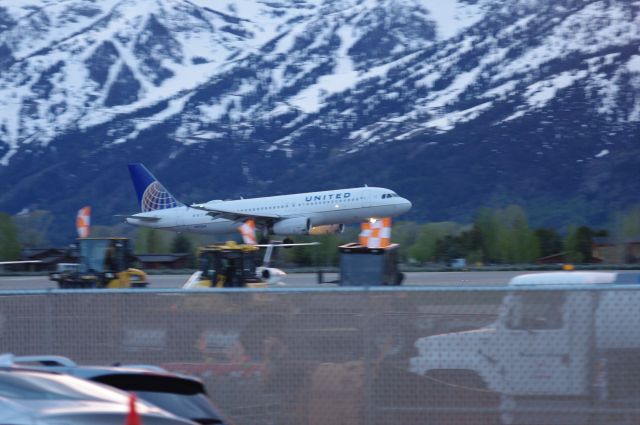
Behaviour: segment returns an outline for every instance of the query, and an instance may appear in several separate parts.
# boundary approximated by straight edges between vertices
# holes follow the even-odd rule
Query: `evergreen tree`
[[[160,230],[154,229],[149,229],[147,236],[147,247],[150,253],[166,253],[168,250],[164,240],[163,235]]]
[[[496,211],[488,208],[481,208],[478,212],[474,225],[480,235],[480,243],[483,259],[483,261],[493,263],[501,261],[500,236],[500,217]]]
[[[310,266],[315,264],[314,257],[313,253],[309,246],[300,246],[298,247],[293,247],[282,253],[277,254],[282,257],[280,258],[285,258],[286,260],[291,262],[297,266],[305,267],[306,266]]]
[[[466,253],[461,243],[462,239],[458,236],[447,235],[437,240],[435,248],[435,256],[438,261],[448,263],[452,260],[458,258],[465,257]]]
[[[319,251],[324,251],[322,248],[323,236],[316,236],[314,237],[299,237],[293,242],[297,243],[320,242],[321,246],[300,246],[284,248],[275,248],[272,254],[272,263],[271,266],[278,266],[273,261],[277,261],[278,258],[291,263],[297,266],[303,267],[314,266],[327,266],[332,265],[329,259],[323,258],[323,254]],[[334,250],[337,251],[337,250],[334,246]]]
[[[529,227],[526,215],[521,206],[511,205],[503,210],[495,210],[484,208],[479,211],[474,226],[478,234],[483,260],[490,262],[513,263],[525,263],[532,262],[539,254],[539,248],[537,239]]]
[[[563,246],[562,239],[558,232],[553,229],[539,228],[541,229],[536,229],[534,233],[538,241],[540,249],[540,256],[544,257],[552,255],[557,254],[563,251]]]
[[[421,227],[420,225],[414,222],[402,221],[394,222],[392,227],[391,238],[392,242],[400,245],[399,250],[399,256],[400,262],[407,262],[410,257],[410,247],[415,244]]]
[[[581,254],[585,261],[590,262],[593,260],[593,237],[594,233],[593,230],[586,226],[582,226],[577,229],[577,246],[578,250]]]
[[[460,245],[464,253],[462,256],[470,263],[482,263],[482,236],[477,226],[473,225],[471,229],[460,234]]]
[[[459,228],[458,224],[451,222],[440,222],[436,223],[429,223],[422,226],[414,244],[408,250],[410,257],[420,262],[433,261],[437,259],[437,246],[438,240],[454,235]],[[393,229],[392,231],[392,240],[393,238]]]
[[[17,229],[10,215],[0,211],[0,260],[4,260],[8,261],[17,260],[20,258],[20,254],[21,248],[19,242],[18,243]]]
[[[135,245],[136,249],[136,253],[140,254],[147,253],[165,253],[169,252],[167,245],[164,240],[164,235],[161,231],[152,228],[140,227],[137,236]]]
[[[339,253],[338,246],[339,246],[346,242],[337,234],[329,234],[316,237],[315,240],[321,242],[320,246],[309,246],[313,260],[314,258],[313,264],[322,266],[325,265],[337,266],[339,263]]]
[[[567,252],[567,259],[572,262],[583,263],[592,261],[593,257],[592,253],[593,241],[593,232],[589,227],[585,226],[576,227],[572,226],[569,230],[565,243],[565,249]]]
[[[182,233],[177,233],[173,239],[171,245],[171,253],[191,253],[193,249],[193,245],[188,237]]]
[[[539,253],[539,248],[537,239],[529,227],[526,215],[522,207],[515,205],[511,205],[505,209],[503,216],[503,232],[509,243],[508,251],[503,252],[503,258],[509,263],[526,263],[531,262],[537,258]]]

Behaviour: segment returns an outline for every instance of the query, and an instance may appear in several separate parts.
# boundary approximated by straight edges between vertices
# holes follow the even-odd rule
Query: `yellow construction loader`
[[[79,262],[77,270],[73,270],[49,273],[50,280],[56,281],[60,289],[87,288],[136,288],[148,286],[147,275],[144,271],[130,267],[135,259],[135,255],[132,254],[128,238],[118,237],[107,237],[103,238],[81,238],[77,239]]]
[[[222,244],[217,244],[200,247],[198,255],[199,265],[198,271],[193,274],[184,288],[197,288],[201,287],[208,288],[249,287],[266,287],[265,281],[257,276],[257,267],[259,247],[253,245],[239,244],[233,241],[229,241]]]

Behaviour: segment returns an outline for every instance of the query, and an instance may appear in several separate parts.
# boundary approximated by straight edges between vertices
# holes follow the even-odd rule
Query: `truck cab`
[[[637,313],[640,291],[624,291],[624,285],[638,282],[638,275],[609,272],[553,272],[521,275],[512,279],[503,298],[497,320],[489,326],[475,330],[431,336],[418,339],[415,344],[419,354],[410,360],[410,371],[418,375],[446,377],[448,371],[463,372],[481,383],[482,389],[499,394],[502,423],[509,424],[548,423],[588,423],[589,418],[575,411],[593,407],[595,403],[609,401],[603,395],[603,388],[609,389],[617,384],[605,377],[607,358],[621,351],[640,353],[640,319]],[[564,410],[568,407],[573,410],[573,414],[561,413],[540,413],[552,409]],[[516,413],[524,409],[529,409],[529,413]],[[538,415],[530,413],[539,409]]]

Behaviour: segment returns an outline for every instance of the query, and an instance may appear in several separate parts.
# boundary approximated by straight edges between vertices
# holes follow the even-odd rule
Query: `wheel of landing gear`
[[[285,244],[290,244],[294,243],[293,239],[289,238],[290,237],[286,237],[283,241],[282,243]]]

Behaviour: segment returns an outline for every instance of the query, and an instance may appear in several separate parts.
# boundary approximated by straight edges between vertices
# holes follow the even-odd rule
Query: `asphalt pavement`
[[[531,272],[517,271],[461,271],[459,272],[405,272],[405,279],[403,284],[409,286],[505,286],[513,276]],[[0,276],[0,290],[44,290],[57,288],[56,283],[48,280],[48,276]],[[190,275],[149,275],[150,288],[162,289],[166,288],[173,289],[180,288],[188,279]],[[302,287],[330,287],[335,285],[330,284],[318,285],[316,273],[289,273],[284,280],[285,286],[297,288]],[[328,281],[336,280],[339,276],[335,273],[324,273],[323,280]]]

